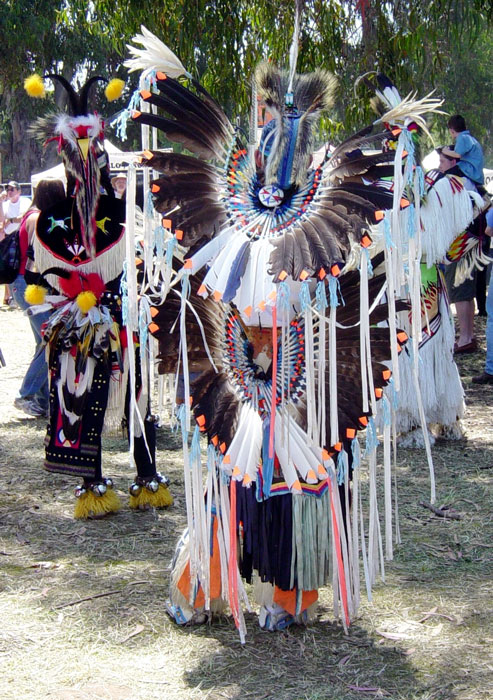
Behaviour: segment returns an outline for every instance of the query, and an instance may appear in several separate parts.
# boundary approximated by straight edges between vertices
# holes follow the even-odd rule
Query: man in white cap
[[[125,173],[117,173],[113,178],[112,176],[111,183],[113,188],[115,192],[115,197],[118,199],[124,199],[126,191],[127,182],[127,178]]]

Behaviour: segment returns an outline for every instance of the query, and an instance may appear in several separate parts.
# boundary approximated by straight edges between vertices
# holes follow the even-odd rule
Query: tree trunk
[[[40,169],[41,155],[41,149],[37,141],[28,135],[28,129],[32,120],[32,111],[26,107],[26,97],[22,89],[5,88],[1,106],[4,112],[11,115],[10,124],[10,134],[6,133],[6,142],[4,146],[3,171],[3,179],[14,179],[20,182],[30,182],[31,173]]]

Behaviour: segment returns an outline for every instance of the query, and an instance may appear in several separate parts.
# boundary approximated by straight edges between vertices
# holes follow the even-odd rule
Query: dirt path
[[[0,653],[0,697],[4,700],[82,700],[219,699],[333,700],[380,697],[404,700],[488,700],[493,686],[493,509],[491,485],[493,469],[492,389],[470,385],[471,375],[482,370],[482,352],[459,361],[468,397],[467,438],[458,442],[435,445],[434,454],[439,504],[452,505],[463,517],[459,520],[442,520],[417,504],[430,495],[424,451],[400,451],[398,463],[400,523],[403,542],[386,571],[386,583],[375,586],[373,604],[365,602],[347,637],[331,620],[330,591],[323,591],[318,621],[309,628],[291,628],[275,635],[259,630],[255,615],[247,615],[248,641],[242,648],[229,617],[207,626],[190,630],[176,628],[166,617],[163,604],[167,589],[167,568],[177,536],[185,523],[179,440],[166,429],[159,430],[159,467],[170,476],[176,505],[162,513],[132,513],[125,507],[118,515],[101,521],[80,523],[72,519],[74,480],[47,474],[41,469],[44,426],[41,420],[27,418],[11,406],[34,347],[27,321],[18,311],[0,311],[0,345],[8,365],[0,370]],[[124,439],[105,440],[105,474],[113,477],[123,500],[131,475]],[[477,319],[480,340],[484,347],[484,321]]]

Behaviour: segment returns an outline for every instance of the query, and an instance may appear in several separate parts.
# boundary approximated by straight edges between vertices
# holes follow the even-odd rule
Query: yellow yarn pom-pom
[[[97,302],[96,297],[93,292],[89,291],[84,291],[79,293],[76,299],[77,304],[79,308],[83,313],[87,314],[89,310],[95,306]]]
[[[32,284],[27,286],[24,295],[25,300],[28,304],[33,305],[38,305],[44,303],[47,291],[43,286],[39,285]]]
[[[122,94],[125,84],[123,80],[115,78],[111,80],[108,84],[105,89],[105,95],[108,101],[113,101],[119,98]]]
[[[43,80],[40,75],[34,74],[25,79],[24,83],[24,87],[27,93],[30,97],[37,98],[44,98],[46,93],[44,84]]]

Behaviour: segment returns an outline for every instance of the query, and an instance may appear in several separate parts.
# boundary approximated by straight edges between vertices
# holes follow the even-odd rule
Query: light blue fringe
[[[370,417],[368,423],[366,430],[366,437],[365,456],[369,455],[375,450],[379,443],[375,423],[373,417]]]
[[[123,263],[123,270],[120,282],[120,290],[122,305],[122,322],[124,326],[127,325],[128,319],[128,295],[127,272],[127,262],[126,259]]]
[[[308,281],[301,282],[302,283],[299,295],[300,298],[301,310],[303,312],[307,311],[311,305],[311,300]]]

